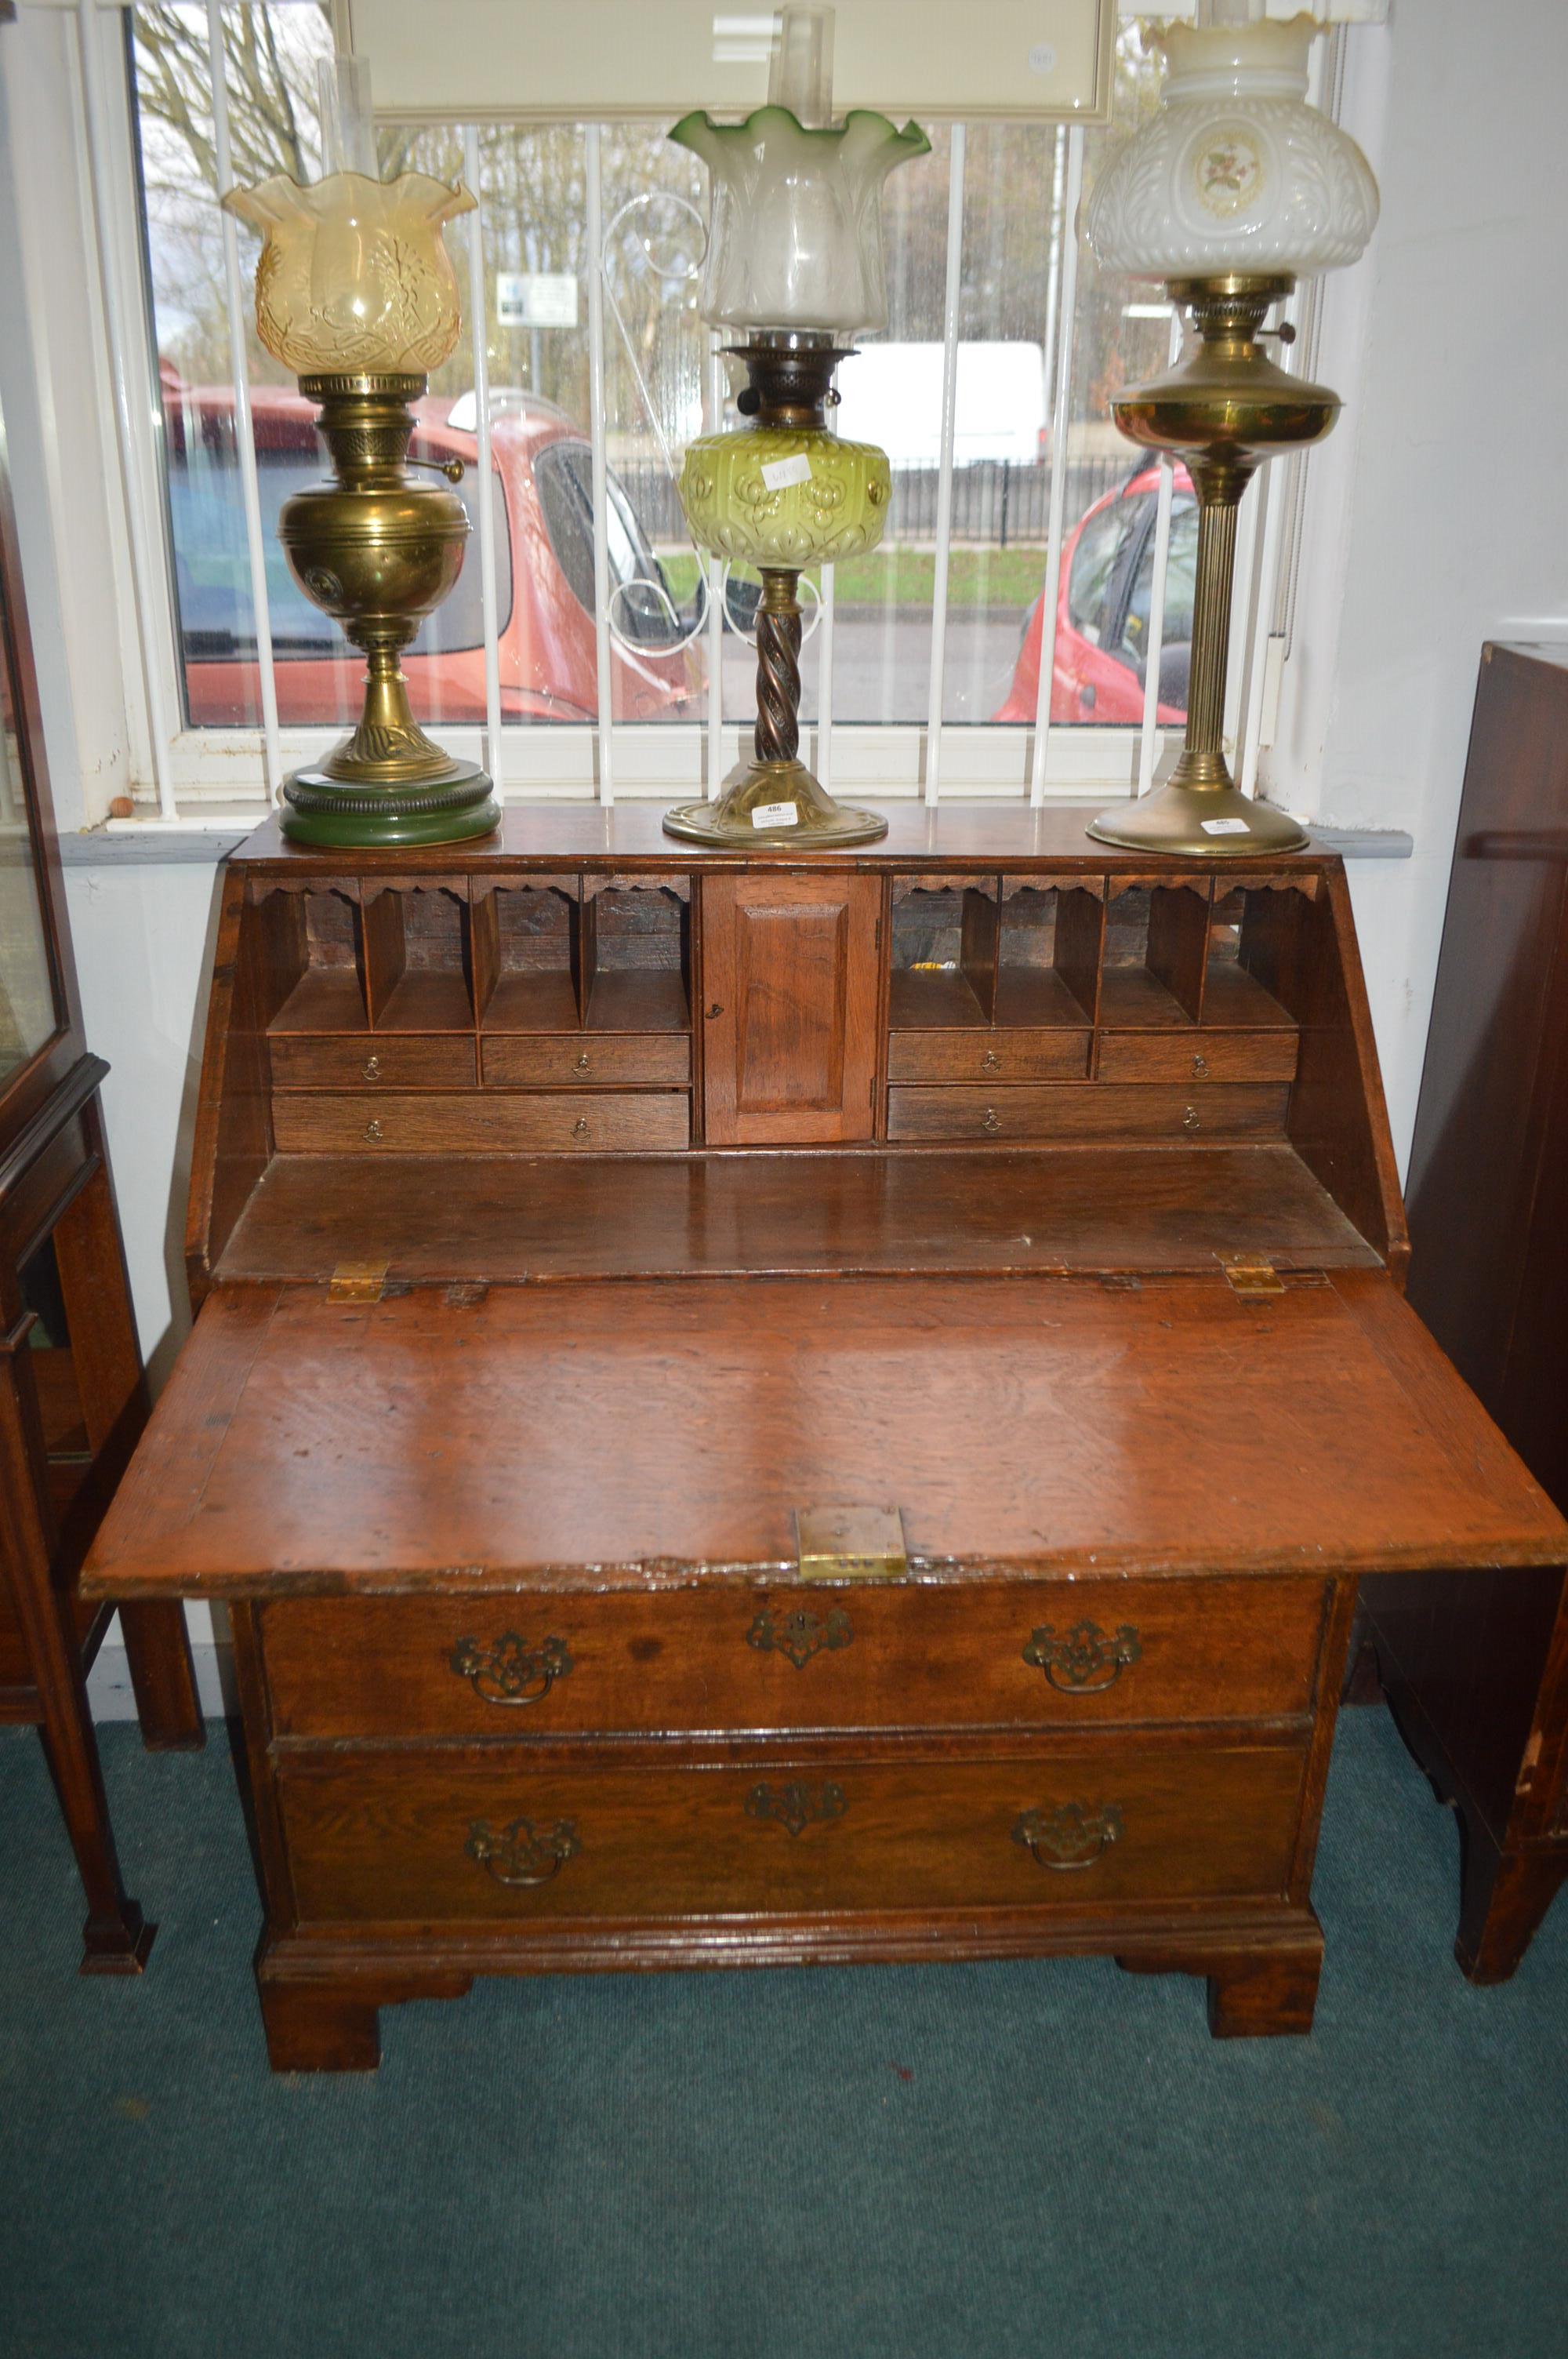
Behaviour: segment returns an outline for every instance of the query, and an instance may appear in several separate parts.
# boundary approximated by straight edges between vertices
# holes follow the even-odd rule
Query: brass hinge
[[[898,1579],[907,1574],[908,1560],[901,1513],[897,1508],[846,1506],[800,1508],[795,1511],[798,1568],[802,1580]]]
[[[329,1284],[328,1301],[335,1303],[379,1301],[384,1290],[388,1263],[344,1262],[335,1266]]]
[[[1220,1254],[1219,1258],[1229,1284],[1236,1294],[1246,1299],[1282,1294],[1285,1290],[1284,1281],[1267,1256],[1246,1254]]]

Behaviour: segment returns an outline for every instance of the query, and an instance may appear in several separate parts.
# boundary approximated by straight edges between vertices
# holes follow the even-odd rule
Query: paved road
[[[833,708],[836,722],[925,723],[928,713],[932,628],[929,618],[916,618],[902,608],[887,618],[865,609],[835,617]],[[981,616],[959,610],[949,614],[946,643],[945,719],[957,723],[988,722],[1007,696],[1019,650],[1022,615]],[[725,717],[743,718],[754,713],[754,656],[746,643],[727,634],[723,672]],[[803,654],[803,709],[807,719],[816,717],[818,642],[815,637]]]

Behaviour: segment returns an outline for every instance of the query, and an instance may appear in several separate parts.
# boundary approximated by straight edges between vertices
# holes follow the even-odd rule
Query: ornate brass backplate
[[[778,1652],[799,1670],[819,1651],[836,1651],[849,1646],[853,1631],[844,1610],[835,1606],[822,1618],[805,1607],[776,1614],[765,1605],[754,1619],[747,1634],[747,1644],[762,1653]]]
[[[1050,1684],[1061,1693],[1083,1695],[1102,1692],[1115,1684],[1124,1668],[1139,1661],[1142,1649],[1138,1631],[1132,1625],[1120,1625],[1110,1637],[1092,1621],[1085,1618],[1059,1635],[1054,1625],[1035,1628],[1022,1650],[1023,1660],[1042,1669]]]
[[[798,1836],[809,1823],[831,1821],[844,1815],[848,1799],[838,1784],[828,1782],[815,1789],[798,1781],[776,1788],[764,1781],[754,1786],[746,1796],[746,1813],[757,1820],[779,1824],[793,1837]]]
[[[513,1887],[533,1887],[549,1882],[581,1847],[572,1821],[561,1821],[537,1828],[527,1819],[521,1816],[498,1832],[486,1821],[470,1822],[465,1854],[481,1864],[495,1881]]]
[[[448,1660],[452,1673],[469,1680],[481,1700],[501,1706],[520,1706],[538,1701],[546,1695],[555,1681],[570,1674],[574,1661],[563,1639],[549,1636],[532,1647],[513,1630],[486,1645],[472,1636],[460,1639]]]
[[[1113,1804],[1093,1806],[1074,1802],[1050,1807],[1033,1808],[1022,1814],[1012,1828],[1012,1840],[1030,1851],[1039,1866],[1054,1872],[1091,1867],[1123,1832],[1120,1810]]]

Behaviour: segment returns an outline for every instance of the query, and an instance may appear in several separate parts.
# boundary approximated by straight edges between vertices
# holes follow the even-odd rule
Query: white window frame
[[[119,602],[134,819],[109,821],[111,828],[227,826],[264,815],[287,770],[322,757],[342,728],[278,729],[271,699],[260,729],[186,729],[160,449],[162,419],[147,391],[157,381],[145,289],[138,178],[133,153],[122,0],[24,0],[24,6],[74,11],[78,50],[74,96],[100,290],[99,429],[123,498],[122,568],[135,594]],[[1040,712],[1033,728],[940,722],[946,624],[946,546],[939,531],[927,723],[872,725],[825,720],[804,730],[805,751],[838,792],[893,799],[1072,799],[1136,794],[1152,779],[1173,734],[1156,724],[1158,662],[1150,664],[1142,729],[1053,724],[1048,717],[1065,470],[1056,471],[1040,670]],[[689,723],[498,727],[492,591],[486,595],[489,726],[443,726],[442,741],[455,755],[490,764],[506,800],[654,799],[714,789],[751,736],[752,714]],[[1279,464],[1261,471],[1241,507],[1226,733],[1247,791],[1268,782],[1265,755],[1281,692],[1277,618],[1290,600],[1279,569],[1285,550],[1297,566],[1311,535],[1303,528],[1297,484]],[[950,510],[965,132],[953,127],[945,317],[946,398],[937,516]],[[1055,446],[1061,449],[1073,359],[1076,249],[1067,239],[1054,292],[1057,316],[1041,332],[1054,359]],[[603,571],[603,405],[592,404],[596,553]],[[1084,131],[1075,125],[1059,133],[1065,168],[1067,220],[1074,218]],[[1152,633],[1162,625],[1169,496],[1167,469],[1153,584]],[[1344,35],[1315,50],[1325,91],[1336,95],[1346,67]],[[830,702],[833,623],[830,583],[821,628],[822,683]],[[474,337],[481,437],[489,440],[482,338]],[[589,325],[602,367],[602,321],[597,274],[589,286]],[[453,258],[471,268],[470,321],[483,316],[470,295],[483,270],[481,246]],[[247,490],[254,576],[259,573],[253,456]],[[602,712],[608,674],[608,639],[600,601],[599,667]],[[589,125],[589,212],[595,208],[598,136]],[[231,344],[243,400],[243,338]],[[229,235],[231,293],[238,284],[237,246]],[[483,239],[483,210],[469,218],[471,238]],[[104,818],[87,787],[87,823]],[[1310,339],[1303,339],[1297,365],[1310,366]]]

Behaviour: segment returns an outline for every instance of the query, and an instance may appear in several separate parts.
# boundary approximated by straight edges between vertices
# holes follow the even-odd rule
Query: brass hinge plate
[[[373,1302],[380,1300],[384,1290],[388,1263],[345,1262],[335,1266],[328,1288],[328,1300],[332,1303]]]
[[[895,1580],[907,1575],[908,1557],[901,1514],[896,1507],[837,1506],[795,1509],[798,1567],[802,1580]]]
[[[1283,1279],[1267,1256],[1244,1254],[1220,1254],[1219,1258],[1229,1284],[1235,1293],[1246,1300],[1282,1294],[1286,1290]]]

